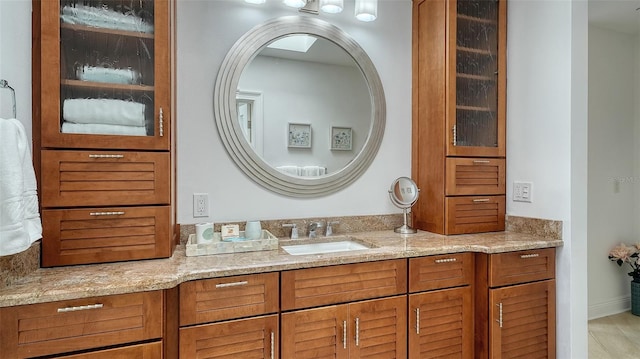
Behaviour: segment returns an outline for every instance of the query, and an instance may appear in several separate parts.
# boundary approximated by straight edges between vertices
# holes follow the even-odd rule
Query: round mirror
[[[358,44],[339,28],[316,18],[292,16],[275,19],[251,30],[236,42],[222,63],[215,86],[214,111],[219,134],[228,153],[241,170],[254,181],[275,192],[293,197],[317,197],[335,192],[355,181],[366,169],[375,157],[383,136],[386,110],[381,81],[371,61]]]
[[[417,230],[409,226],[407,218],[408,209],[412,207],[417,202],[419,194],[419,189],[413,180],[407,177],[398,177],[392,184],[389,190],[389,195],[391,200],[394,205],[402,209],[403,209],[403,218],[404,222],[402,226],[395,228],[395,232],[405,234],[416,233]]]

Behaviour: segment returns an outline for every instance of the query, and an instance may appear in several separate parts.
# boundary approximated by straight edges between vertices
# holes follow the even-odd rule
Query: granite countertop
[[[388,231],[352,233],[345,235],[367,243],[375,247],[367,250],[348,252],[293,256],[288,254],[281,247],[277,250],[191,257],[186,257],[184,245],[178,246],[171,258],[162,259],[38,269],[33,273],[0,290],[0,307],[136,292],[174,288],[182,282],[191,280],[342,264],[450,253],[469,252],[495,253],[562,246],[562,240],[512,232],[502,232],[449,236],[420,231],[416,234],[402,235]],[[302,240],[280,240],[280,245],[303,243]],[[344,239],[344,235],[336,235],[335,239]],[[322,238],[311,241],[326,240]]]

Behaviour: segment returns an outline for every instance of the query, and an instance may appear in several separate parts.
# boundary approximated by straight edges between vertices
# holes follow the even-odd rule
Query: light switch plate
[[[533,186],[532,182],[514,182],[513,191],[513,201],[521,202],[525,202],[532,203],[532,190]]]

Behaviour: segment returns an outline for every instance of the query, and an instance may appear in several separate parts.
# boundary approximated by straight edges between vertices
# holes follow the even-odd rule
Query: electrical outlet
[[[514,182],[513,191],[513,201],[524,202],[532,202],[532,186],[533,186],[532,182]]]
[[[208,193],[193,193],[193,217],[209,217],[209,197]]]

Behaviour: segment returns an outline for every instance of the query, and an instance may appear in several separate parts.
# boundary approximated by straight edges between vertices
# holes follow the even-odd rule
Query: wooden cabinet
[[[0,309],[0,353],[7,358],[29,358],[52,355],[152,340],[161,343],[163,322],[163,297],[161,292],[155,291],[46,303],[4,308]],[[157,343],[139,347],[125,347],[114,351],[95,352],[97,357],[111,357],[107,353],[118,353],[124,358],[134,358],[135,353],[149,355],[158,353]],[[83,356],[70,356],[70,358],[83,358]]]
[[[474,258],[472,253],[459,253],[461,254],[443,255],[409,259],[409,276],[408,339],[409,346],[408,353],[408,358],[431,358],[442,357],[473,358],[473,295],[472,286],[473,280]]]
[[[406,358],[406,316],[407,260],[392,260],[286,271],[281,273],[281,307],[283,311],[301,309],[282,314],[282,344],[281,349],[283,358],[315,358],[324,357],[347,358]],[[394,296],[395,297],[380,299],[373,298]],[[319,308],[303,309],[318,306],[324,306]]]
[[[478,294],[476,294],[476,358],[505,358],[518,357],[555,358],[556,347],[555,342],[555,249],[545,249],[486,255],[478,254],[476,264]]]
[[[326,357],[337,358],[406,358],[406,296],[398,296],[389,298],[369,300],[365,301],[310,309],[300,310],[282,314],[282,358],[322,358]]]
[[[73,355],[57,356],[53,358],[66,359],[157,359],[162,358],[162,342],[152,342],[154,343],[149,343],[134,345],[112,349],[108,349]]]
[[[269,273],[192,281],[180,284],[179,354],[181,358],[205,357],[210,358],[279,358],[279,273]]]
[[[121,213],[120,206],[163,206],[169,209],[157,212],[145,235],[153,232],[153,243],[138,236],[135,229],[129,237],[112,240],[84,236],[74,252],[64,251],[63,224],[54,221],[67,215],[48,216],[43,225],[43,266],[94,263],[170,256],[173,248],[175,214],[172,204],[175,191],[174,177],[171,65],[172,43],[172,0],[141,0],[127,5],[119,1],[33,0],[33,117],[34,159],[39,186],[40,204],[44,213],[93,207],[92,212],[110,215],[109,219],[122,225],[126,219],[112,213]],[[87,221],[86,231],[95,229],[96,221]]]
[[[421,0],[413,2],[413,78],[412,177],[421,190],[420,198],[412,210],[414,227],[441,234],[457,234],[504,230],[506,113],[505,106],[506,80],[506,1],[456,0]],[[458,203],[458,196],[481,196],[462,206]]]

